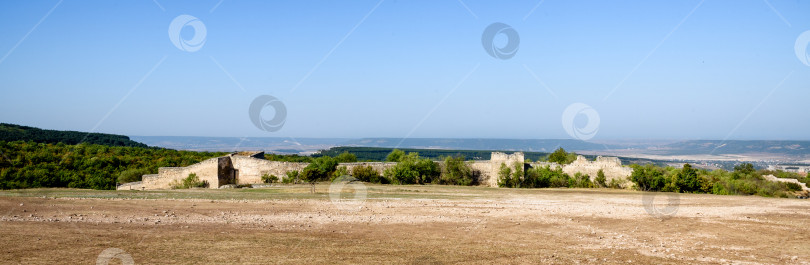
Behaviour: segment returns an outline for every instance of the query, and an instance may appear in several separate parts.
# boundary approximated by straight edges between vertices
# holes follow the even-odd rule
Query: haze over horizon
[[[346,138],[580,139],[588,141],[647,140],[810,140],[806,106],[810,95],[810,61],[803,38],[810,28],[810,2],[769,0],[728,2],[699,0],[671,2],[531,1],[500,2],[474,1],[296,1],[277,3],[230,1],[185,1],[81,2],[57,1],[7,1],[0,4],[0,84],[4,95],[0,100],[0,122],[50,129],[97,132],[139,136]],[[251,119],[251,103],[264,94],[283,102],[285,116],[277,127],[267,128]],[[265,123],[276,114],[265,105],[258,114]],[[495,34],[487,47],[488,32]]]

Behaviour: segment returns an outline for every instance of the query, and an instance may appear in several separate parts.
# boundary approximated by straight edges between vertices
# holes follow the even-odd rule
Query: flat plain
[[[353,184],[345,186],[341,193],[327,182],[313,186],[305,185],[286,185],[252,189],[145,191],[105,191],[66,189],[36,189],[0,191],[0,257],[4,263],[46,264],[59,263],[94,263],[110,257],[104,253],[119,253],[118,257],[131,257],[135,264],[176,263],[251,263],[256,264],[347,263],[442,264],[469,263],[481,264],[528,263],[551,264],[591,263],[610,264],[662,264],[679,263],[733,264],[810,264],[810,200],[694,194],[653,193],[605,189],[504,189],[479,187]],[[121,264],[115,258],[110,264]]]

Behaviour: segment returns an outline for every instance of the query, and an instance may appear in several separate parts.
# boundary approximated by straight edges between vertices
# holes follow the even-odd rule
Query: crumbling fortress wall
[[[573,176],[576,172],[589,175],[592,181],[596,177],[599,170],[602,170],[608,181],[615,179],[624,179],[632,174],[632,168],[628,167],[622,166],[620,159],[617,157],[605,157],[599,156],[593,161],[589,161],[582,156],[578,156],[576,160],[570,164],[563,167],[563,172]]]
[[[236,172],[236,177],[237,181],[233,184],[255,184],[262,183],[261,175],[275,175],[280,179],[284,177],[288,171],[303,170],[309,163],[287,162],[273,161],[247,156],[231,155],[230,157]]]
[[[501,164],[505,164],[506,166],[511,167],[516,163],[523,165],[525,170],[525,162],[524,153],[518,152],[512,154],[508,154],[500,152],[492,152],[490,160],[482,160],[471,162],[471,168],[479,173],[478,181],[480,185],[492,187],[497,187],[498,178],[498,174]]]
[[[357,162],[353,163],[340,163],[339,166],[345,166],[350,173],[353,172],[353,169],[360,166],[371,166],[371,167],[382,175],[385,170],[386,169],[394,166],[398,163],[394,162]]]
[[[158,174],[144,175],[141,182],[126,183],[119,186],[118,190],[136,190],[169,189],[193,173],[201,180],[207,182],[210,188],[214,189],[226,184],[260,184],[262,175],[274,175],[282,179],[288,171],[303,170],[309,163],[271,161],[263,159],[264,152],[236,153],[221,157],[213,158],[185,167],[160,167]],[[548,166],[552,168],[561,167],[557,164],[543,162],[525,163],[524,155],[521,151],[510,154],[499,152],[493,152],[490,160],[480,160],[469,162],[479,185],[493,187],[497,187],[498,172],[502,163],[512,168],[515,163],[523,165],[525,169],[532,167],[543,167]],[[563,165],[561,170],[572,176],[576,173],[588,174],[592,180],[596,177],[598,170],[602,169],[608,179],[625,178],[632,173],[632,169],[621,165],[620,159],[613,157],[599,157],[594,161],[589,161],[580,155],[576,161],[568,165]],[[339,166],[345,166],[350,173],[357,166],[370,166],[381,174],[388,168],[393,167],[397,163],[385,162],[359,162],[355,163],[340,163]]]

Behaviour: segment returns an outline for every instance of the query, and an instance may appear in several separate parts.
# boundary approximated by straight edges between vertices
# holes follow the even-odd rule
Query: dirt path
[[[695,263],[724,264],[735,263],[810,264],[810,200],[753,197],[621,192],[606,190],[524,190],[460,189],[408,186],[401,192],[401,187],[372,189],[366,200],[334,203],[324,194],[318,198],[296,199],[275,199],[276,195],[256,190],[249,193],[212,193],[235,199],[106,199],[31,197],[0,197],[0,260],[12,263],[93,263],[100,257],[131,257],[135,263],[388,263],[411,264],[483,263],[541,263],[564,264],[579,263],[640,264]],[[438,194],[445,198],[425,198]],[[395,193],[399,192],[397,196],[377,196]]]

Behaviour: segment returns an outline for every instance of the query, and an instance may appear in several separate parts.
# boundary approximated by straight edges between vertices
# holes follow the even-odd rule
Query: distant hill
[[[149,147],[145,144],[130,140],[129,136],[99,133],[92,133],[73,131],[69,131],[49,130],[26,126],[4,123],[0,123],[0,141],[31,141],[39,143],[62,143],[72,145],[83,143],[111,146],[140,147]]]
[[[603,150],[611,147],[606,146],[606,145],[570,139],[494,139],[472,138],[409,138],[405,139],[397,138],[365,138],[348,141],[342,145],[351,146],[401,148],[440,149],[483,150],[498,150],[513,151],[536,152],[552,152],[559,147],[563,147],[567,150]]]
[[[281,137],[176,137],[154,136],[133,136],[132,139],[154,146],[181,150],[218,151],[260,150],[265,152],[307,155],[334,147],[362,147],[423,149],[466,150],[491,150],[548,153],[559,147],[580,153],[633,157],[640,155],[672,156],[711,155],[717,156],[740,155],[777,155],[789,160],[810,159],[810,141],[784,140],[620,140],[612,141],[608,140],[588,142],[572,139],[496,139],[474,138],[382,138],[303,138]],[[468,157],[480,156],[476,154],[468,154]],[[374,158],[380,155],[368,153]]]
[[[735,154],[766,153],[792,155],[805,155],[810,154],[810,141],[774,140],[730,140],[726,141],[712,140],[691,140],[660,146],[656,152],[649,153],[658,153],[670,155],[676,155],[707,154],[711,153],[716,154]]]
[[[323,150],[318,153],[311,155],[314,157],[325,156],[323,155],[335,157],[344,152],[348,152],[357,156],[358,161],[385,161],[387,156],[395,148],[377,147],[348,147],[342,146],[340,147],[334,147],[327,150]],[[447,156],[460,156],[472,160],[489,160],[491,156],[492,150],[461,150],[439,149],[425,149],[399,148],[407,153],[411,152],[415,152],[419,153],[420,157],[437,160]],[[547,156],[549,153],[531,152],[525,152],[525,157],[536,161]]]

